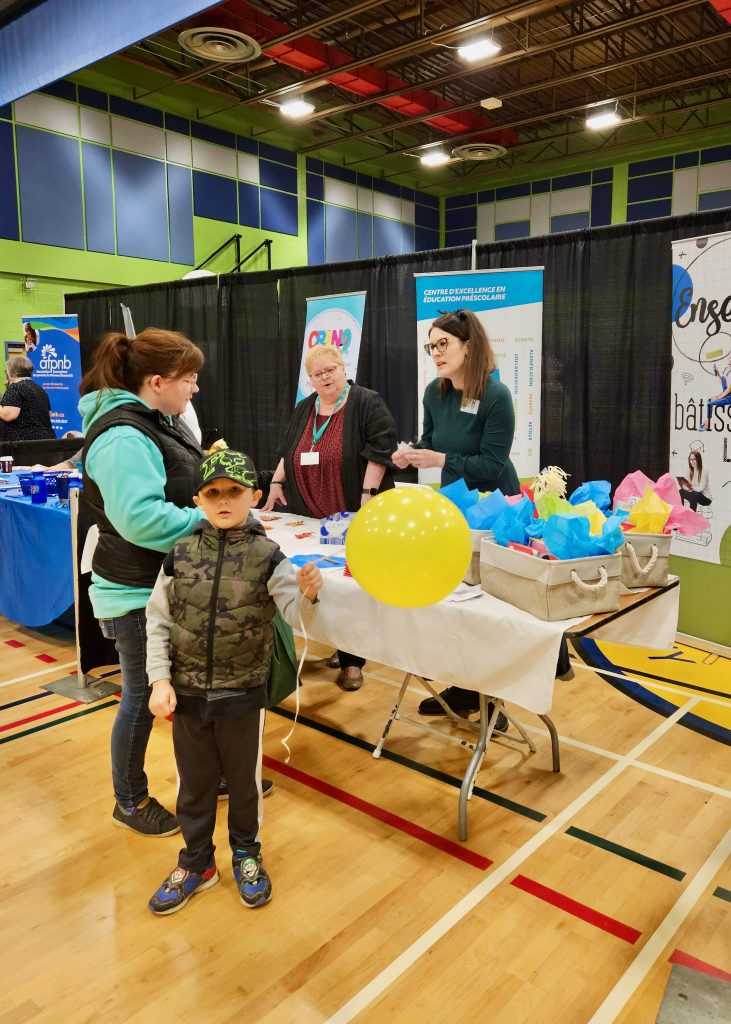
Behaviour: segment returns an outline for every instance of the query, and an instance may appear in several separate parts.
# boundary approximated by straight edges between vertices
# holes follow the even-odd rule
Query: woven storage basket
[[[632,531],[628,534],[622,550],[621,582],[627,589],[664,586],[668,583],[668,560],[672,538],[672,535],[640,533]]]
[[[488,593],[544,620],[553,621],[611,611],[619,610],[621,563],[621,554],[565,560],[547,560],[502,547],[489,540],[482,540],[480,569],[482,588]]]
[[[462,582],[473,585],[481,584],[480,565],[480,557],[481,543],[484,537],[492,541],[494,533],[490,530],[475,530],[471,529],[472,551],[471,560],[464,578]]]

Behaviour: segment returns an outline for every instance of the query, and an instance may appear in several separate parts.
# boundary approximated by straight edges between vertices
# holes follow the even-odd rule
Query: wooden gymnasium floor
[[[704,702],[729,725],[731,663],[721,663],[709,688],[655,672],[654,687],[667,698],[663,713],[586,669],[557,687],[553,716],[562,738],[562,774],[551,774],[547,736],[534,716],[524,715],[539,745],[534,757],[492,742],[469,811],[469,841],[456,841],[457,779],[465,767],[466,751],[397,722],[382,760],[369,757],[394,697],[396,672],[370,662],[362,691],[343,695],[322,663],[308,662],[289,767],[280,740],[291,725],[285,714],[270,714],[266,732],[266,771],[277,787],[265,806],[264,853],[275,886],[273,903],[254,912],[240,906],[230,874],[225,827],[226,804],[221,804],[217,834],[221,883],[169,918],[155,919],[145,907],[150,895],[175,863],[180,836],[151,841],[113,827],[107,744],[117,699],[82,706],[41,688],[67,673],[75,653],[68,635],[54,628],[34,632],[0,620],[0,744],[3,869],[0,890],[4,970],[0,1022],[265,1022],[269,1024],[414,1022],[584,1024],[653,1022],[673,961],[731,980],[731,869],[729,865],[729,748],[722,740],[684,726]],[[147,762],[154,795],[173,806],[176,781],[168,722],[154,728]],[[702,660],[705,654],[679,648],[671,669]]]

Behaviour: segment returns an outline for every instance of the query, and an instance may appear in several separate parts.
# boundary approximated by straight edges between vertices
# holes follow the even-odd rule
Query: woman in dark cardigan
[[[304,366],[316,391],[296,405],[284,439],[282,457],[273,475],[268,499],[262,511],[269,511],[277,504],[296,514],[320,518],[342,511],[356,511],[374,495],[393,486],[390,453],[396,448],[397,438],[395,423],[386,405],[377,393],[347,380],[341,354],[336,347],[318,345],[307,353]],[[363,658],[338,650],[339,673],[336,681],[342,689],[351,691],[361,688]]]

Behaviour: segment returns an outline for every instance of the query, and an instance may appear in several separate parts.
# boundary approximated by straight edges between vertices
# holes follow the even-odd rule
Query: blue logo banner
[[[69,431],[81,431],[81,417],[78,411],[79,390],[81,371],[78,319],[76,315],[34,316],[22,318],[25,350],[34,367],[33,380],[46,390],[51,406],[51,423],[57,437],[62,437]]]

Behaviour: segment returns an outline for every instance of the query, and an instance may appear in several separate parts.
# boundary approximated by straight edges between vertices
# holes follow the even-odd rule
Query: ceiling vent
[[[258,58],[261,53],[261,47],[253,38],[241,32],[232,29],[213,27],[202,27],[182,31],[178,37],[178,42],[185,51],[204,61],[227,63],[244,63]]]
[[[456,147],[452,151],[452,158],[464,161],[485,161],[498,159],[506,155],[507,151],[505,147],[496,144],[484,143],[470,143]]]

